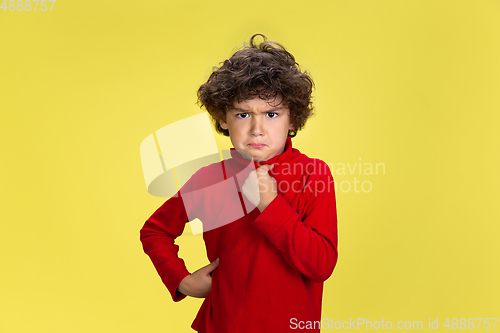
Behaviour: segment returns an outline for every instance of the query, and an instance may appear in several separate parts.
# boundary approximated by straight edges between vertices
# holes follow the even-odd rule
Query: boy
[[[179,301],[188,296],[205,298],[191,328],[203,333],[246,332],[287,332],[305,329],[310,332],[320,332],[323,283],[332,273],[337,261],[337,220],[333,179],[327,164],[320,160],[310,158],[293,148],[291,140],[304,125],[313,108],[311,100],[313,81],[306,72],[301,72],[293,56],[278,43],[267,41],[264,35],[257,34],[251,37],[249,45],[238,51],[219,68],[215,68],[208,80],[198,91],[199,102],[210,114],[218,132],[229,137],[232,143],[231,158],[198,170],[176,195],[165,202],[146,222],[139,233],[145,252],[151,259],[174,301]],[[197,217],[203,222],[204,239],[210,264],[190,274],[178,253],[174,240],[182,234],[185,224]],[[226,184],[236,184],[238,189],[237,196],[230,196]],[[255,44],[254,40],[257,35],[264,37],[263,43]]]

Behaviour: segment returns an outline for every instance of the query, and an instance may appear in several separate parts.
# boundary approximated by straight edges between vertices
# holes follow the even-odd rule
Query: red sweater
[[[199,169],[176,195],[165,202],[146,222],[140,232],[140,237],[145,253],[149,256],[175,302],[187,297],[176,290],[179,284],[189,273],[182,259],[178,257],[178,247],[173,241],[182,234],[186,223],[197,217],[204,223],[204,237],[209,262],[219,258],[219,266],[212,274],[212,289],[204,301],[192,325],[193,329],[203,333],[248,332],[284,332],[297,331],[302,320],[304,328],[308,321],[318,321],[313,329],[307,332],[320,332],[320,328],[323,283],[332,273],[337,261],[337,218],[333,178],[327,164],[320,160],[310,158],[293,147],[289,136],[283,153],[264,162],[253,162],[256,168],[263,164],[276,164],[270,174],[276,179],[278,186],[278,196],[261,212],[256,208],[246,210],[250,205],[245,196],[233,189],[240,188],[246,178],[241,172],[250,161],[244,159],[235,149],[231,148],[232,158]],[[236,193],[236,197],[227,195],[226,193]]]

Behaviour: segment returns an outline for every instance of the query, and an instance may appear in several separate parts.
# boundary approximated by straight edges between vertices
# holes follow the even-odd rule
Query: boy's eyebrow
[[[236,112],[253,113],[253,111],[249,110],[247,110],[239,108],[232,108],[228,111]],[[276,107],[263,111],[264,113],[278,111],[284,108],[281,105],[280,107]]]

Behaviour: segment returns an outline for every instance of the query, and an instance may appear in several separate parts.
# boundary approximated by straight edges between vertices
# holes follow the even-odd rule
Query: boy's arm
[[[176,303],[187,296],[181,293],[177,289],[180,283],[189,273],[182,259],[178,257],[179,247],[173,242],[177,237],[181,235],[188,219],[180,193],[179,191],[175,196],[170,198],[159,208],[154,213],[145,223],[140,232],[140,238],[145,253],[149,256],[162,280]]]
[[[322,282],[329,278],[336,264],[338,255],[337,248],[337,221],[336,204],[334,188],[334,181],[327,164],[320,160],[314,160],[319,164],[316,173],[309,176],[303,189],[301,201],[306,199],[303,220],[299,215],[279,193],[252,223],[267,236],[270,241],[280,251],[287,262],[305,276],[316,282]]]

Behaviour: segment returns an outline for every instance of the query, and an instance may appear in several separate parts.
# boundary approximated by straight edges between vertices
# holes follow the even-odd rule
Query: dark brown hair
[[[212,73],[206,83],[202,84],[198,91],[198,103],[208,111],[214,122],[216,131],[228,137],[230,132],[220,127],[219,120],[225,120],[227,110],[233,107],[234,102],[242,102],[257,96],[266,100],[281,96],[282,100],[276,104],[286,103],[290,111],[290,121],[294,128],[288,135],[294,137],[298,131],[304,127],[307,120],[313,113],[313,106],[311,96],[314,83],[307,71],[302,72],[293,55],[278,43],[270,41],[262,34],[255,34],[250,39],[249,45],[245,45],[242,49],[237,51],[219,67],[214,67]],[[265,40],[259,44],[255,44],[254,40],[256,36],[262,36]]]

